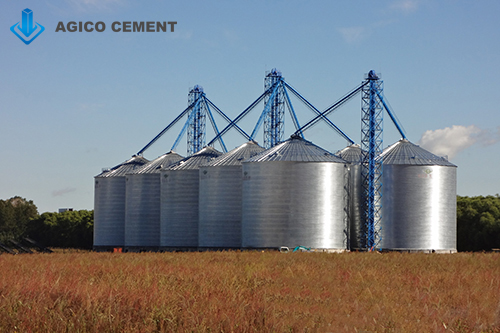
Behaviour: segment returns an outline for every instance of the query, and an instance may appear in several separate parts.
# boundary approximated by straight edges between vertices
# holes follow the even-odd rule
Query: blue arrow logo
[[[23,11],[22,12],[22,26],[21,30],[26,37],[29,37],[36,28],[33,24],[33,11],[27,8]]]
[[[27,7],[26,9],[22,11],[22,26],[19,22],[13,25],[10,29],[13,33],[27,45],[28,45],[42,33],[46,29],[38,23],[33,21],[33,11]],[[34,34],[31,38],[29,37]]]

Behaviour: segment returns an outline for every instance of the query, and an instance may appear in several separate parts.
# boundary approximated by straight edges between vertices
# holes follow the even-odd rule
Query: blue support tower
[[[188,126],[187,144],[188,148],[188,156],[194,154],[202,149],[205,145],[206,119],[207,111],[207,107],[206,103],[199,102],[195,103],[204,96],[203,89],[200,85],[196,85],[189,91],[188,98],[188,105],[195,104],[191,111],[189,117],[191,120]]]
[[[285,104],[285,94],[282,82],[284,79],[282,76],[281,72],[275,68],[266,74],[265,81],[265,89],[266,91],[273,86],[278,85],[276,93],[271,95],[267,95],[264,100],[264,104],[266,107],[269,103],[269,111],[266,113],[264,121],[264,148],[270,148],[280,143],[283,139],[284,124]]]
[[[233,120],[207,144],[211,145],[218,140],[233,127],[237,129],[247,138],[246,134],[236,124],[246,116],[262,102],[264,102],[264,108],[251,134],[248,139],[254,141],[263,123],[264,125],[264,147],[270,148],[278,144],[283,141],[284,127],[285,109],[288,109],[291,118],[296,131],[294,134],[304,138],[303,131],[321,120],[325,121],[327,124],[350,143],[355,143],[332,122],[326,116],[327,114],[361,91],[361,86],[343,98],[341,102],[334,105],[322,113],[316,108],[283,79],[281,72],[274,68],[269,72],[266,73],[265,82],[265,91]],[[290,98],[289,91],[311,111],[315,114],[315,118],[301,127]]]
[[[373,70],[368,73],[366,80],[367,84],[363,85],[362,92],[362,133],[361,142],[363,154],[363,161],[361,171],[362,175],[365,206],[365,222],[364,239],[361,240],[365,245],[368,250],[374,250],[380,242],[381,199],[382,195],[382,161],[376,159],[382,153],[383,135],[383,104],[380,97],[383,90],[383,82]]]
[[[227,149],[222,137],[222,133],[219,131],[212,113],[211,108],[220,116],[230,124],[227,126],[235,127],[242,136],[250,141],[250,136],[238,126],[222,111],[212,102],[206,96],[201,86],[197,85],[190,89],[188,96],[188,107],[184,110],[166,127],[143,148],[136,155],[141,155],[152,145],[183,118],[187,115],[187,120],[181,130],[171,149],[175,150],[187,130],[188,131],[187,146],[188,154],[191,155],[205,147],[206,125],[207,116],[215,133],[215,138],[208,145],[213,145],[217,140],[220,144],[223,152],[226,153]]]

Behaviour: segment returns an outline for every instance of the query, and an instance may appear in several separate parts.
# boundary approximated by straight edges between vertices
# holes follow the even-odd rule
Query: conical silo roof
[[[254,140],[247,142],[240,146],[232,150],[227,153],[220,156],[215,159],[207,164],[206,166],[212,167],[221,166],[234,166],[241,165],[242,161],[257,155],[266,149],[260,146]]]
[[[339,151],[335,154],[348,162],[358,164],[362,162],[363,158],[362,150],[359,144],[353,144]]]
[[[120,164],[108,170],[104,171],[100,174],[95,177],[102,177],[100,178],[109,177],[120,177],[132,172],[137,169],[141,167],[145,164],[150,162],[142,156],[134,155],[131,159],[127,160]]]
[[[160,173],[161,169],[169,166],[183,159],[183,157],[175,152],[171,151],[167,153],[160,156],[154,160],[131,172],[131,174],[145,174]]]
[[[166,170],[178,170],[199,169],[200,165],[205,165],[221,155],[223,154],[212,147],[208,146],[194,154],[181,160],[167,168]]]
[[[293,135],[291,138],[273,147],[266,150],[259,154],[244,161],[245,162],[257,162],[280,161],[311,162],[330,162],[345,163],[346,161],[316,145],[311,142],[301,138],[302,137]]]
[[[378,158],[378,159],[383,158],[383,164],[400,165],[430,165],[451,166],[455,167],[457,166],[449,162],[446,158],[437,156],[405,139],[401,139],[401,140],[386,148]]]

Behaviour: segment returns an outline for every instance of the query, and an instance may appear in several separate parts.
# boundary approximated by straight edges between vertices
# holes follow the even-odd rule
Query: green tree
[[[6,200],[0,200],[0,242],[5,242],[11,239],[18,240],[25,233],[31,219],[38,217],[38,210],[34,203],[18,196]]]
[[[55,213],[47,212],[42,214],[37,218],[31,220],[27,233],[32,237],[39,241],[46,246],[53,247],[65,247],[91,249],[93,244],[93,211],[83,210],[77,211],[68,211],[60,213]]]
[[[473,251],[490,250],[493,248],[500,248],[500,196],[496,195],[497,196],[457,197],[457,246],[459,251]]]

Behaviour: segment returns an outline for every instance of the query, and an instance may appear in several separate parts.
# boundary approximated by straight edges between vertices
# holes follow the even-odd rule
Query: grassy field
[[[0,255],[0,332],[306,332],[500,332],[500,253],[462,253],[450,255],[386,253],[347,253],[341,254],[256,252],[150,253],[135,254],[89,253],[76,252],[26,255]]]

